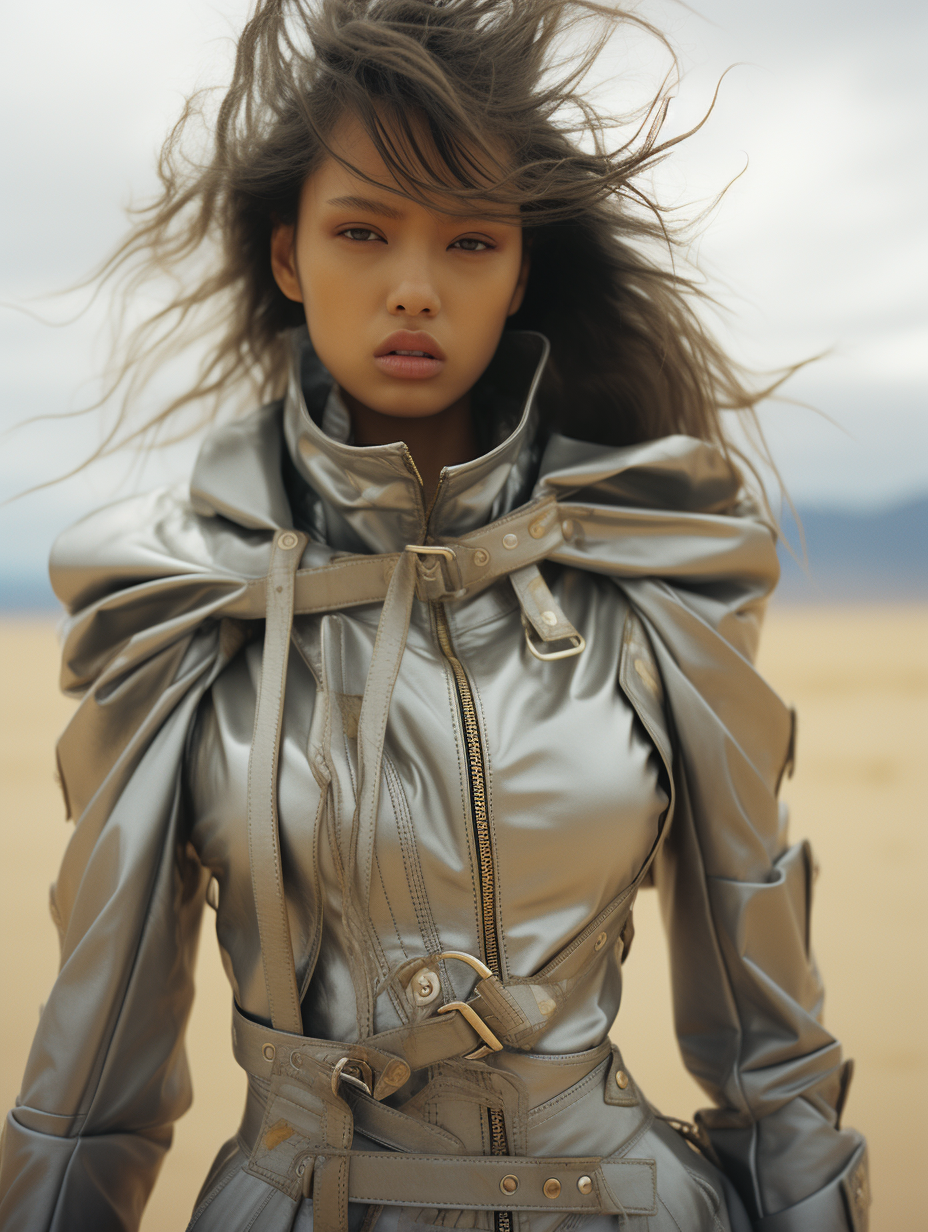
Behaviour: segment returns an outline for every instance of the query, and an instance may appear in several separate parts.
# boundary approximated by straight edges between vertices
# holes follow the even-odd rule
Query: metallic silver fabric
[[[807,945],[812,862],[806,845],[790,846],[776,790],[792,756],[791,715],[752,667],[763,606],[777,578],[774,538],[716,448],[679,435],[618,450],[538,433],[532,395],[547,349],[538,335],[504,335],[483,404],[488,436],[509,415],[509,435],[474,461],[449,469],[428,520],[403,444],[358,448],[328,437],[318,425],[332,384],[298,335],[289,397],[209,436],[189,487],[111,504],[64,534],[53,552],[52,582],[70,612],[61,682],[84,699],[58,750],[68,808],[77,823],[53,896],[62,945],[61,972],[44,1010],[17,1106],[7,1118],[0,1169],[1,1232],[133,1229],[190,1091],[183,1046],[198,925],[208,879],[218,885],[217,936],[236,1002],[252,1020],[270,1021],[247,846],[247,775],[262,657],[261,624],[225,614],[268,568],[273,531],[294,526],[310,535],[302,566],[322,565],[338,553],[380,553],[466,534],[544,492],[556,494],[567,539],[543,568],[555,599],[587,643],[578,658],[541,663],[528,652],[517,598],[506,580],[444,606],[450,640],[472,686],[485,764],[496,936],[503,982],[535,974],[638,876],[650,854],[671,941],[676,1024],[684,1059],[715,1105],[700,1118],[724,1175],[656,1116],[633,1081],[617,1095],[606,1036],[620,1008],[622,946],[605,953],[528,1053],[493,1052],[475,1068],[440,1063],[391,1099],[476,1155],[488,1150],[474,1083],[504,1108],[513,1155],[630,1155],[657,1161],[656,1212],[617,1218],[629,1228],[666,1232],[816,1232],[867,1228],[862,1139],[838,1124],[850,1071],[820,1020],[822,988]],[[453,949],[481,955],[480,867],[460,710],[433,605],[416,601],[386,726],[370,903],[371,962],[384,977],[372,1029],[403,1026],[411,1012],[387,977],[405,959]],[[294,619],[282,728],[278,801],[286,905],[307,1035],[351,1042],[360,1038],[350,943],[344,927],[343,866],[357,787],[357,722],[380,617],[379,604]],[[292,1201],[242,1170],[265,1094],[253,1080],[241,1135],[219,1154],[193,1225],[202,1231],[312,1228],[312,1201]],[[492,1212],[386,1207],[376,1227],[389,1232],[417,1223],[492,1228]],[[451,961],[441,965],[441,1002],[468,997],[474,973]],[[519,1232],[553,1232],[560,1216],[519,1214]],[[583,1217],[588,1232],[606,1232],[617,1216]],[[378,1149],[357,1112],[358,1149]]]

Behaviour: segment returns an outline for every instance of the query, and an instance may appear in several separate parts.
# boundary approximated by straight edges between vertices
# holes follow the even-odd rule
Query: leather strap
[[[294,577],[307,536],[286,530],[275,535],[267,578],[265,639],[248,771],[247,820],[252,881],[269,1007],[274,1027],[299,1033],[303,1026],[284,891],[277,818],[277,780],[280,737],[293,610]]]
[[[560,1213],[654,1215],[657,1211],[656,1161],[631,1159],[602,1160],[595,1157],[516,1157],[429,1155],[394,1152],[350,1152],[345,1153],[348,1162],[347,1197],[350,1202],[476,1210],[515,1210]],[[339,1157],[337,1152],[316,1155],[316,1177],[321,1163],[329,1164]],[[517,1187],[511,1193],[500,1188],[504,1177],[515,1177]],[[577,1186],[583,1177],[591,1182],[587,1194]],[[551,1197],[543,1189],[547,1182]]]

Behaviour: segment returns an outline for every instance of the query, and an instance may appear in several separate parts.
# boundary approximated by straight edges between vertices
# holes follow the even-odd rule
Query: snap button
[[[438,997],[440,990],[440,981],[438,976],[434,971],[425,970],[416,973],[407,988],[407,995],[414,1005],[421,1006],[430,1004]]]
[[[545,524],[543,520],[538,520],[529,527],[529,532],[530,536],[536,539],[541,538],[545,533]]]
[[[549,610],[541,612],[541,618],[545,624],[551,627],[555,626],[558,622],[558,618],[555,612]]]
[[[475,564],[482,567],[489,563],[490,555],[486,549],[482,548],[477,548],[474,552],[473,559]]]
[[[561,1183],[555,1178],[548,1178],[543,1185],[543,1191],[546,1197],[553,1200],[559,1196],[561,1189]]]
[[[504,548],[511,550],[518,546],[518,536],[511,532],[504,535],[502,541]]]
[[[597,937],[594,943],[594,951],[600,951],[607,941],[607,935],[605,932],[601,932]]]
[[[501,1179],[499,1187],[504,1194],[512,1195],[518,1189],[519,1183],[518,1178],[514,1175],[508,1174]]]
[[[561,525],[562,532],[565,538],[568,539],[572,536],[574,529],[574,522],[570,519],[565,519]]]
[[[577,1182],[577,1188],[580,1193],[584,1195],[587,1195],[592,1192],[593,1186],[592,1178],[587,1175],[582,1175]]]
[[[294,1068],[299,1069],[303,1067],[304,1063],[304,1059],[302,1055],[299,1051],[295,1050],[290,1054],[290,1063]]]
[[[262,1052],[266,1060],[273,1062],[276,1056],[276,1050],[274,1044],[267,1043],[262,1047]]]
[[[296,534],[290,531],[285,531],[278,536],[277,541],[278,548],[285,550],[289,550],[297,546],[298,542],[298,538]]]
[[[618,1070],[615,1075],[615,1082],[618,1087],[623,1090],[627,1088],[629,1084],[629,1078],[626,1072],[622,1070]]]

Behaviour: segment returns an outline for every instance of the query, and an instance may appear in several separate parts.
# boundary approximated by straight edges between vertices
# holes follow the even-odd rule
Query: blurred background
[[[656,173],[658,190],[690,217],[735,180],[704,226],[693,255],[721,301],[716,327],[744,360],[766,370],[823,352],[761,414],[769,444],[806,531],[808,567],[783,554],[785,576],[769,613],[762,668],[801,715],[798,773],[787,787],[795,834],[809,834],[820,859],[814,938],[829,990],[825,1019],[859,1063],[847,1117],[872,1137],[876,1232],[921,1227],[923,1205],[914,1145],[926,1099],[924,861],[928,704],[928,262],[925,56],[928,9],[909,0],[761,4],[700,0],[693,6],[649,0],[638,11],[670,34],[685,70],[665,133],[683,132],[702,117],[727,67],[713,115]],[[0,978],[0,1104],[13,1102],[40,1003],[55,972],[55,940],[44,902],[69,832],[54,782],[53,744],[71,705],[56,694],[56,606],[44,570],[54,534],[86,510],[134,489],[186,477],[196,441],[139,459],[126,454],[12,503],[8,498],[71,469],[99,443],[99,417],[22,422],[77,409],[93,400],[105,349],[106,302],[83,292],[52,296],[85,276],[122,237],[127,204],[144,202],[155,190],[155,154],[191,88],[222,83],[248,6],[243,0],[162,0],[155,6],[112,0],[47,0],[43,6],[6,6],[0,43],[0,166],[0,502],[0,734]],[[244,1086],[232,1060],[214,1042],[228,1037],[228,998],[208,918],[191,1042],[196,1097],[145,1217],[145,1232],[183,1227],[207,1163],[235,1122]],[[675,1060],[658,912],[645,894],[617,1039],[648,1094],[668,1112],[689,1117],[701,1098]],[[646,97],[667,70],[667,57],[650,42],[631,36],[615,41],[593,86],[603,106],[624,109]],[[183,385],[182,364],[144,393],[152,410]]]

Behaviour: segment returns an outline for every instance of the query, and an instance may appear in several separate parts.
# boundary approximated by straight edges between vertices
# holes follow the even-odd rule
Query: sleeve
[[[218,581],[188,563],[182,567],[151,548],[158,524],[146,507],[138,542],[126,544],[126,510],[102,517],[104,529],[118,522],[123,538],[118,553],[99,525],[78,527],[57,549],[52,572],[57,591],[72,609],[65,642],[63,682],[70,690],[86,694],[59,743],[59,765],[68,811],[77,820],[51,900],[61,944],[60,971],[41,1016],[17,1104],[7,1117],[0,1152],[0,1228],[5,1232],[125,1232],[135,1229],[172,1136],[171,1123],[190,1106],[191,1088],[182,1040],[192,998],[192,975],[206,880],[187,843],[183,775],[185,751],[199,701],[236,647],[230,623],[214,618]],[[114,554],[126,559],[126,568],[113,569]]]
[[[626,589],[645,621],[663,679],[674,736],[676,806],[669,833],[654,870],[670,945],[676,1029],[685,1064],[717,1106],[697,1115],[702,1132],[743,1199],[758,1232],[865,1232],[869,1200],[865,1143],[859,1134],[839,1124],[852,1070],[821,1020],[823,989],[808,943],[813,868],[809,844],[787,842],[786,811],[776,800],[780,782],[793,757],[793,716],[752,667],[763,600],[778,575],[772,536],[759,522],[743,521],[744,550],[753,565],[751,578],[692,579],[674,584],[654,579],[628,583]]]

